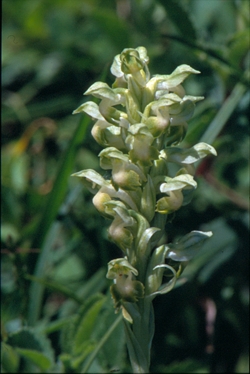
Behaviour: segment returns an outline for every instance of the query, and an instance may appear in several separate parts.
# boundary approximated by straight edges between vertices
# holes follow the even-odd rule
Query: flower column
[[[171,75],[157,75],[151,78],[148,68],[149,59],[145,47],[139,47],[135,49],[126,49],[114,58],[111,71],[116,78],[112,88],[102,82],[95,82],[85,93],[101,99],[99,106],[93,102],[86,102],[72,113],[85,112],[97,121],[92,130],[93,137],[104,148],[99,155],[102,169],[111,171],[111,177],[108,181],[95,171],[90,169],[73,174],[80,177],[85,186],[94,194],[93,202],[98,211],[112,222],[108,230],[109,239],[121,249],[123,257],[111,261],[108,265],[107,277],[114,280],[111,291],[117,313],[121,309],[124,317],[127,345],[133,372],[138,373],[149,373],[151,344],[154,332],[154,321],[152,301],[156,295],[168,292],[174,287],[176,280],[189,260],[193,257],[202,244],[213,233],[207,232],[193,231],[176,243],[164,243],[164,228],[166,223],[180,207],[190,202],[196,186],[194,178],[194,163],[209,154],[217,155],[215,149],[206,143],[199,143],[189,149],[183,149],[178,146],[185,136],[187,129],[187,120],[191,118],[194,111],[195,103],[204,98],[186,95],[181,83],[191,74],[200,73],[187,65],[178,66]],[[169,282],[162,284],[163,275],[169,276]]]

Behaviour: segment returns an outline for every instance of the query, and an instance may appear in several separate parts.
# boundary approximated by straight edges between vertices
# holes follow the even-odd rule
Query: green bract
[[[117,312],[121,308],[125,319],[133,324],[132,330],[128,330],[128,347],[131,354],[137,347],[142,353],[140,360],[148,361],[148,348],[152,339],[152,300],[156,295],[163,294],[171,290],[186,264],[197,252],[205,240],[211,236],[212,232],[193,231],[174,243],[164,244],[165,228],[168,216],[190,202],[197,185],[194,177],[195,169],[193,164],[208,155],[216,155],[215,148],[205,143],[199,143],[188,149],[184,149],[179,146],[187,131],[187,121],[192,117],[196,102],[204,98],[187,95],[181,83],[191,74],[200,74],[188,65],[181,65],[168,75],[157,75],[151,78],[148,66],[149,60],[145,47],[123,49],[121,54],[115,56],[110,72],[116,77],[112,87],[102,82],[95,82],[85,93],[101,100],[99,105],[88,100],[72,113],[85,113],[96,121],[92,130],[93,137],[103,148],[99,155],[101,169],[111,171],[110,179],[106,179],[95,171],[90,169],[73,174],[81,178],[85,186],[94,194],[93,203],[100,213],[112,221],[108,230],[108,236],[120,249],[124,257],[109,262],[107,278],[115,280],[111,290]],[[148,332],[140,332],[143,325],[150,328]],[[168,281],[162,281],[165,275]],[[169,173],[169,169],[176,172]]]

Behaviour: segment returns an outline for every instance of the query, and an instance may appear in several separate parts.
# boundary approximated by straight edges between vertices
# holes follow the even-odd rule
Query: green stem
[[[92,353],[89,357],[82,370],[81,373],[87,373],[87,372],[98,353],[113,332],[120,323],[122,319],[122,315],[121,313],[117,319],[116,319],[102,338],[99,342],[96,347]]]
[[[133,371],[133,373],[149,373],[150,362],[150,358],[151,346],[154,333],[154,314],[153,309],[152,302],[147,299],[140,299],[136,306],[132,304],[126,305],[126,308],[133,319],[133,324],[130,324],[126,321],[124,321],[125,325],[126,339],[127,346],[130,360]]]
[[[241,84],[242,83],[237,83],[231,93],[225,101],[223,105],[218,112],[201,138],[199,142],[206,142],[212,144],[226,123],[236,108],[246,91],[246,87]]]

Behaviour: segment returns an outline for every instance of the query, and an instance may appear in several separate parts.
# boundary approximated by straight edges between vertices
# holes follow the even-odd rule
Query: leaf
[[[38,366],[43,370],[47,370],[51,366],[54,361],[54,353],[51,347],[50,340],[44,335],[30,327],[25,327],[9,335],[6,341],[6,343],[16,349],[16,350],[21,356],[26,358],[30,360]]]
[[[91,340],[87,340],[83,342],[82,343],[81,348],[81,352],[78,353],[80,354],[76,356],[78,357],[73,357],[71,361],[71,366],[76,370],[79,372],[80,370],[80,366],[87,357],[92,353],[96,346],[96,343]]]
[[[102,33],[108,37],[112,43],[112,47],[114,46],[120,50],[126,47],[129,43],[130,30],[127,23],[120,17],[117,17],[117,13],[115,11],[111,12],[111,8],[107,9],[103,6],[95,7],[95,8],[91,15],[91,18],[97,21],[98,28],[101,28]]]
[[[75,338],[73,344],[72,351],[73,355],[81,353],[83,344],[88,340],[89,340],[93,332],[95,324],[96,324],[96,320],[98,317],[101,309],[106,299],[104,296],[99,295],[98,300],[97,300],[91,305],[89,307],[85,312],[81,319],[77,322],[77,326]]]
[[[1,363],[2,369],[4,373],[17,373],[19,365],[20,358],[17,353],[15,349],[9,345],[3,342],[1,342]]]
[[[68,288],[61,284],[62,283],[57,282],[44,278],[38,278],[34,276],[27,274],[26,273],[25,278],[38,283],[54,291],[58,292],[75,301],[79,304],[83,303],[82,302],[82,299],[81,299],[73,292]]]
[[[122,314],[120,314],[116,320],[112,323],[108,329],[104,334],[97,344],[94,350],[90,355],[86,361],[82,370],[81,373],[87,373],[89,368],[99,352],[102,348],[106,348],[107,346],[107,350],[109,354],[113,354],[113,351],[111,351],[110,346],[110,341],[109,339],[111,335],[114,340],[114,345],[115,343],[116,347],[116,349],[120,342],[117,343],[117,328],[122,320]],[[118,359],[120,364],[120,357],[118,356],[119,357],[115,357],[112,359],[116,360]],[[115,335],[114,336],[113,332],[116,331]],[[123,338],[123,333],[122,336]]]
[[[179,2],[172,0],[159,0],[159,3],[166,9],[167,13],[167,14],[181,34],[185,37],[187,37],[190,39],[195,40],[196,38],[196,31],[194,26],[187,11],[181,6]]]
[[[47,357],[42,353],[38,351],[30,349],[20,348],[16,348],[16,350],[22,357],[27,359],[31,361],[42,370],[46,371],[47,370],[51,367],[52,364],[48,357]]]
[[[62,158],[61,164],[60,164],[52,190],[45,204],[44,210],[36,230],[33,235],[33,239],[32,248],[41,248],[46,235],[49,228],[51,224],[54,220],[58,212],[58,210],[63,201],[68,185],[68,180],[69,176],[72,171],[75,160],[75,156],[78,147],[82,142],[85,136],[89,120],[89,118],[80,121],[70,142],[69,145]],[[40,274],[35,274],[36,276],[40,276]]]
[[[242,83],[237,83],[233,89],[212,121],[209,125],[205,132],[202,136],[200,140],[202,142],[204,141],[209,143],[213,143],[216,138],[223,128],[234,111],[242,98],[246,91],[247,87],[241,84]]]

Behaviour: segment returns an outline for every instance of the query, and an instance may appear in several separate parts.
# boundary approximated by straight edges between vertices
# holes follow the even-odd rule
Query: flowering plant
[[[210,154],[216,155],[215,148],[205,143],[199,143],[188,149],[178,147],[187,132],[187,121],[192,117],[196,102],[204,98],[187,95],[181,83],[191,74],[200,73],[187,65],[180,65],[169,75],[156,75],[151,78],[148,66],[149,59],[145,47],[125,49],[115,57],[110,71],[116,78],[111,88],[104,82],[95,82],[85,93],[101,100],[99,105],[91,101],[84,102],[73,114],[84,112],[96,120],[92,130],[93,137],[103,148],[99,155],[101,169],[111,170],[110,179],[106,179],[94,170],[89,169],[72,174],[81,178],[84,185],[94,194],[93,203],[101,214],[112,221],[108,231],[109,239],[115,243],[121,250],[123,257],[109,261],[107,278],[114,280],[111,291],[117,313],[121,309],[123,313],[128,351],[134,373],[149,373],[151,344],[154,333],[154,314],[152,301],[156,296],[171,291],[187,263],[197,252],[205,240],[211,236],[212,232],[193,231],[174,243],[165,243],[165,227],[167,221],[172,220],[176,211],[191,201],[193,193],[197,186],[194,176],[195,170],[193,163]],[[167,277],[168,281],[163,283],[163,277]]]

